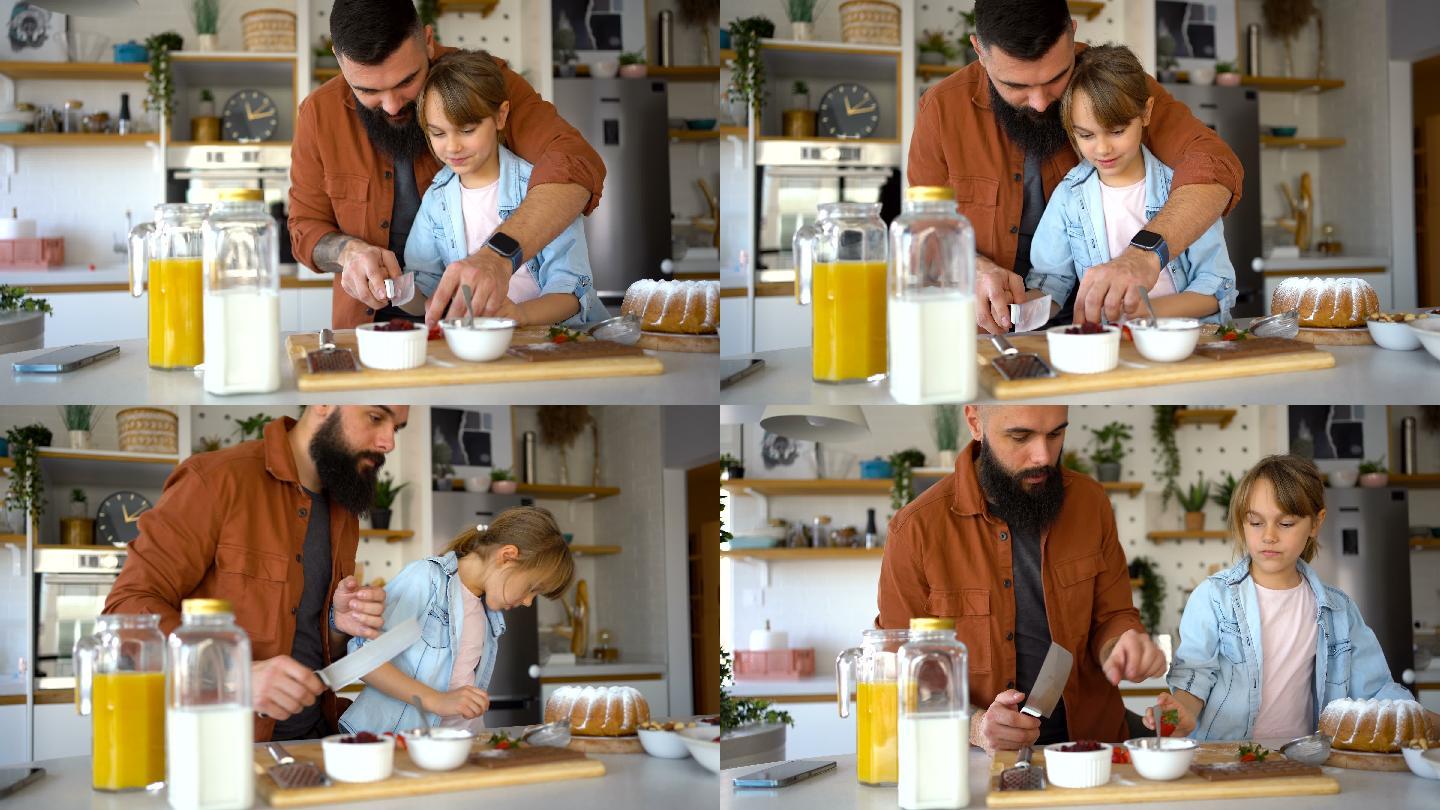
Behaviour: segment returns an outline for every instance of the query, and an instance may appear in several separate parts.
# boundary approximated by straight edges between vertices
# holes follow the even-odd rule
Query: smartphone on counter
[[[115,345],[91,344],[68,346],[21,361],[14,362],[12,366],[16,373],[63,373],[84,367],[119,354],[119,347]]]
[[[819,761],[798,760],[787,762],[733,779],[735,788],[779,788],[788,786],[815,776],[834,771],[837,767],[836,761]]]

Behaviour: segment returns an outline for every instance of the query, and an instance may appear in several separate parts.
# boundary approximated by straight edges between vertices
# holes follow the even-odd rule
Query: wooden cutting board
[[[1295,339],[1310,343],[1326,345],[1375,345],[1367,326],[1343,328],[1321,328],[1301,327]]]
[[[1333,748],[1324,765],[1359,770],[1398,772],[1409,772],[1409,767],[1400,753],[1378,753],[1347,751]]]
[[[577,752],[552,748],[519,749],[502,758],[481,757],[473,754],[469,762],[452,771],[436,772],[422,770],[412,762],[405,752],[397,748],[394,754],[394,766],[397,772],[388,779],[369,783],[342,783],[295,789],[281,789],[266,772],[273,761],[262,747],[256,747],[254,756],[256,771],[256,793],[272,807],[294,807],[353,802],[524,784],[603,776],[606,772],[603,763]],[[286,743],[286,750],[299,762],[312,762],[323,771],[324,766],[321,742]],[[399,770],[417,775],[401,776]]]
[[[427,342],[427,363],[415,369],[391,371],[361,367],[359,371],[311,374],[305,361],[305,353],[318,345],[317,333],[296,333],[286,336],[286,354],[291,360],[298,388],[302,391],[343,391],[374,388],[412,387],[505,382],[520,382],[663,374],[664,368],[660,358],[649,355],[576,359],[545,362],[533,362],[506,355],[494,361],[479,363],[461,360],[452,353],[444,339]],[[546,343],[544,326],[516,329],[511,346]],[[354,330],[335,331],[335,342],[338,348],[350,348],[359,356]]]
[[[676,334],[643,331],[637,345],[647,349],[662,351],[671,351],[693,353],[719,353],[719,334],[699,335]]]
[[[1249,337],[1243,340],[1226,341],[1222,340],[1213,340],[1198,344],[1195,352],[1209,358],[1220,360],[1247,359],[1264,355],[1283,354],[1298,352],[1315,351],[1315,344],[1296,340],[1274,337]]]
[[[1322,775],[1281,777],[1227,781],[1209,781],[1191,772],[1174,781],[1152,781],[1140,777],[1131,764],[1112,765],[1110,783],[1095,788],[1071,789],[1050,786],[1038,791],[998,791],[999,772],[1014,763],[1017,752],[998,752],[992,763],[986,804],[991,807],[1035,807],[1164,801],[1205,800],[1334,794],[1340,792],[1340,785],[1333,777]],[[1206,764],[1234,761],[1238,745],[1234,742],[1202,743],[1193,763]],[[1036,751],[1031,760],[1043,768],[1043,752]],[[1271,757],[1283,757],[1277,753],[1272,753]]]
[[[1299,350],[1286,353],[1235,357],[1221,361],[1198,353],[1177,363],[1160,363],[1147,360],[1140,355],[1131,342],[1121,340],[1120,349],[1120,365],[1108,372],[1097,374],[1073,374],[1058,372],[1058,377],[1023,380],[1003,380],[989,363],[998,354],[989,341],[979,343],[977,355],[981,365],[980,382],[998,400],[1038,397],[1047,397],[1182,383],[1199,382],[1330,368],[1335,366],[1335,356],[1323,350]],[[1048,350],[1045,335],[1023,335],[1010,338],[1010,342],[1021,352],[1033,352],[1048,360]]]
[[[589,737],[572,735],[568,748],[572,751],[601,754],[639,754],[646,753],[636,734],[626,737]]]

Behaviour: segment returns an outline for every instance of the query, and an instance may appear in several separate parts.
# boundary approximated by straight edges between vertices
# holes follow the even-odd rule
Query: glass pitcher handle
[[[149,235],[155,229],[153,223],[143,223],[134,227],[130,232],[128,240],[128,259],[130,275],[130,290],[133,297],[139,297],[144,294],[147,279],[148,261],[146,241]]]
[[[859,658],[864,651],[860,648],[849,648],[837,655],[835,664],[836,670],[838,710],[840,718],[848,718],[850,714],[850,676],[853,671],[853,662]]]
[[[92,713],[93,678],[98,649],[98,645],[93,636],[84,636],[76,641],[73,650],[75,673],[75,699],[77,715],[87,716]]]
[[[811,284],[816,240],[818,233],[814,223],[809,223],[796,230],[792,240],[792,255],[795,267],[795,300],[797,304],[806,305],[810,303],[812,298]]]

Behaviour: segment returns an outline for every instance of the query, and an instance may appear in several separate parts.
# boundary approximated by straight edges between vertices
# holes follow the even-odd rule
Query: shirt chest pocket
[[[973,674],[989,673],[992,669],[990,592],[986,589],[961,589],[957,590],[931,590],[927,597],[927,611],[931,616],[955,619],[957,636],[967,647],[969,671]]]
[[[970,222],[975,231],[980,245],[985,245],[987,241],[992,243],[996,236],[994,231],[997,214],[999,182],[994,178],[959,176],[950,176],[949,183],[955,193],[957,206],[959,210]]]
[[[1072,259],[1079,268],[1087,268],[1095,264],[1090,243],[1083,226],[1077,223],[1073,223],[1065,225],[1066,240],[1069,246]]]
[[[1244,659],[1243,650],[1244,646],[1238,622],[1221,620],[1219,627],[1219,638],[1218,645],[1220,654],[1229,661],[1237,665],[1243,663]]]
[[[281,613],[285,610],[289,570],[292,560],[284,556],[262,552],[249,548],[222,544],[217,546],[215,562],[216,576],[220,592],[232,602],[237,622],[255,642],[275,642],[278,636]]]
[[[336,223],[342,231],[353,233],[361,233],[368,215],[370,185],[369,178],[358,175],[327,173],[324,178],[324,188],[327,195],[331,200],[336,219]]]
[[[1053,564],[1054,576],[1060,591],[1054,595],[1059,601],[1059,609],[1046,611],[1068,629],[1067,638],[1089,631],[1094,605],[1095,579],[1104,568],[1102,554],[1098,552],[1062,561]],[[1052,635],[1056,634],[1052,627]]]
[[[1332,684],[1345,684],[1349,680],[1353,654],[1353,645],[1350,640],[1346,639],[1335,642],[1327,648],[1326,681]]]
[[[422,621],[422,639],[427,646],[433,649],[441,650],[449,648],[451,640],[450,618],[447,612],[435,606],[431,606],[427,611]]]

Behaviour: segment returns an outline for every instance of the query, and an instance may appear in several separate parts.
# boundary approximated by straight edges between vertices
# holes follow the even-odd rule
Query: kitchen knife
[[[421,638],[421,632],[417,621],[412,617],[364,644],[356,651],[345,656],[317,673],[322,682],[333,691],[337,692],[345,686],[355,682],[395,657]]]
[[[1040,671],[1027,697],[1027,701],[1021,712],[1038,718],[1050,716],[1062,693],[1071,671],[1073,663],[1072,653],[1052,641]]]

